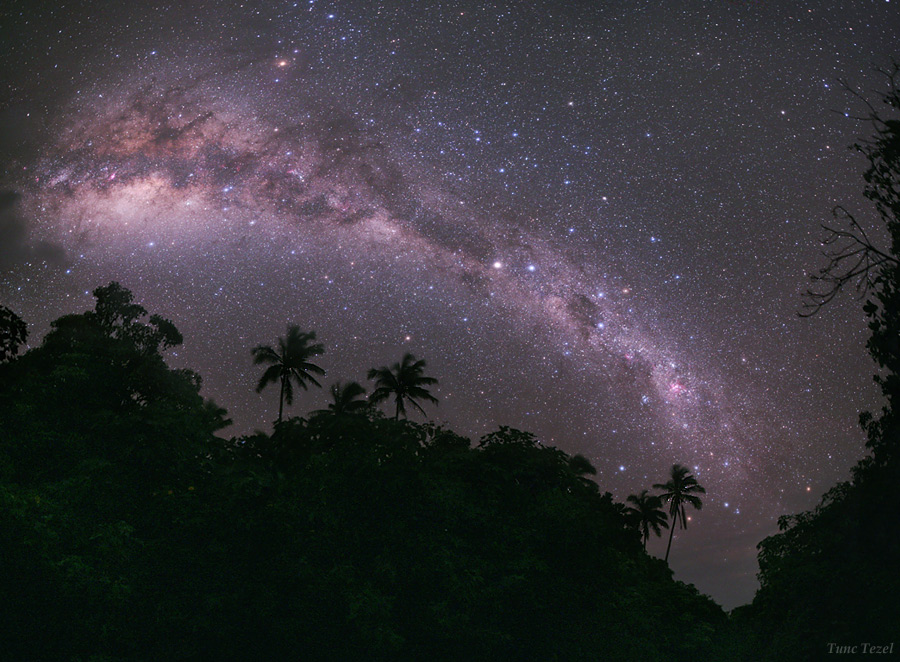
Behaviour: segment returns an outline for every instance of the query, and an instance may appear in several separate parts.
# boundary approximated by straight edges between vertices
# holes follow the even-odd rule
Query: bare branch
[[[836,206],[832,212],[835,219],[847,225],[849,229],[845,230],[823,225],[825,236],[822,241],[823,246],[828,247],[822,253],[829,261],[820,271],[810,275],[810,279],[814,284],[803,293],[804,304],[798,316],[807,317],[814,315],[832,300],[847,284],[852,283],[859,299],[865,298],[875,283],[879,269],[886,264],[900,266],[898,258],[878,248],[869,237],[867,232],[851,213],[841,206]]]
[[[879,247],[859,221],[844,206],[837,206],[831,211],[836,224],[822,226],[825,234],[822,240],[823,254],[827,261],[824,267],[810,275],[811,285],[804,293],[802,307],[798,314],[803,318],[815,315],[849,284],[853,284],[858,299],[864,299],[877,284],[885,268],[900,268],[900,258],[887,249]],[[897,174],[895,158],[898,122],[880,113],[867,96],[853,87],[845,80],[839,80],[844,90],[863,106],[864,114],[853,118],[869,123],[875,137],[858,141],[853,147],[869,159],[870,166],[865,176],[867,184],[864,196],[875,203],[877,213],[894,245],[898,242],[895,234],[898,228],[897,212],[900,207],[900,189],[897,185]],[[887,79],[889,92],[876,94],[878,98],[895,110],[900,110],[900,63],[894,62],[890,68],[875,70]]]

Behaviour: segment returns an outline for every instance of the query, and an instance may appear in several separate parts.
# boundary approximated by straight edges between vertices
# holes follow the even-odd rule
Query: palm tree
[[[661,533],[661,528],[669,528],[666,514],[662,507],[662,499],[658,496],[650,495],[646,489],[637,495],[631,494],[625,499],[634,506],[626,507],[625,514],[636,523],[641,534],[645,551],[651,530],[659,537]]]
[[[568,465],[570,470],[579,478],[586,478],[587,475],[596,475],[596,469],[587,458],[580,454],[576,454],[568,458]]]
[[[587,458],[579,454],[567,458],[568,469],[572,473],[579,483],[595,491],[598,485],[588,476],[597,474],[596,469]]]
[[[406,415],[405,403],[410,403],[424,415],[427,415],[417,401],[421,399],[437,404],[439,400],[431,394],[425,386],[437,384],[437,379],[422,375],[426,364],[424,359],[416,359],[414,355],[406,352],[400,363],[396,363],[389,367],[371,368],[368,373],[368,378],[374,380],[376,387],[369,397],[371,403],[376,404],[393,396],[396,402],[395,419],[399,419],[400,414]]]
[[[687,528],[687,519],[685,509],[685,504],[689,504],[700,511],[702,507],[701,499],[695,494],[705,494],[706,491],[689,472],[688,468],[678,464],[672,466],[670,480],[664,484],[654,484],[653,488],[663,490],[660,498],[669,503],[669,513],[673,520],[665,558],[667,563],[676,524],[680,522],[682,530]]]
[[[282,422],[284,402],[290,405],[293,400],[293,382],[306,390],[308,383],[321,387],[320,383],[312,375],[325,375],[325,370],[308,360],[325,352],[322,344],[314,342],[316,337],[315,332],[302,332],[298,326],[292,325],[287,328],[287,337],[278,339],[278,350],[266,344],[258,346],[252,350],[255,365],[269,364],[256,387],[256,392],[261,392],[268,384],[280,382],[280,393],[278,422]]]
[[[337,382],[331,385],[330,390],[332,401],[328,404],[326,409],[317,410],[311,413],[318,415],[331,414],[338,416],[349,414],[360,413],[368,408],[370,404],[365,398],[365,388],[357,382],[354,381],[344,384]]]

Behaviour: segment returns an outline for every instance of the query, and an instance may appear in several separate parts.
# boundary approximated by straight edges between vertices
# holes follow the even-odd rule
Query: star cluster
[[[330,3],[314,1],[165,6],[23,5],[8,12],[2,132],[4,194],[0,211],[0,297],[30,322],[35,343],[55,316],[90,308],[93,287],[118,279],[149,309],[174,319],[187,341],[171,359],[204,375],[204,392],[230,410],[236,435],[269,426],[278,404],[256,393],[249,348],[282,334],[288,322],[319,333],[329,380],[354,379],[409,350],[424,358],[440,383],[435,418],[476,437],[502,424],[523,428],[596,464],[599,484],[620,498],[661,481],[673,462],[690,465],[709,494],[672,556],[675,572],[730,607],[753,597],[756,541],[773,532],[778,515],[810,506],[863,452],[857,412],[877,403],[864,350],[865,326],[858,303],[845,299],[815,320],[797,320],[805,271],[817,265],[817,228],[835,202],[861,205],[860,165],[845,148],[860,134],[839,77],[864,87],[873,83],[872,66],[884,63],[900,21],[891,3],[686,3],[645,2],[567,7],[513,3]],[[312,393],[292,413],[322,406],[325,393]]]

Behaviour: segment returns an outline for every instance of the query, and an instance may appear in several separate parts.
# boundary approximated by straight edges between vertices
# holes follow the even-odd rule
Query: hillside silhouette
[[[437,425],[401,419],[402,403],[426,393],[425,361],[408,355],[393,368],[373,369],[378,401],[389,401],[392,419],[359,398],[362,387],[335,390],[331,408],[276,423],[274,431],[227,440],[215,434],[227,424],[225,411],[199,396],[200,376],[168,367],[162,355],[182,340],[173,322],[147,314],[126,289],[113,282],[96,290],[95,310],[59,318],[39,346],[20,356],[9,346],[10,361],[0,366],[0,517],[5,653],[17,659],[66,660],[223,659],[597,659],[656,660],[704,658],[718,646],[728,620],[720,607],[692,587],[672,580],[667,564],[644,553],[639,529],[623,508],[590,479],[591,463],[544,444],[528,433],[504,427],[474,442]],[[260,385],[295,378],[296,356],[309,359],[309,343],[284,341]]]

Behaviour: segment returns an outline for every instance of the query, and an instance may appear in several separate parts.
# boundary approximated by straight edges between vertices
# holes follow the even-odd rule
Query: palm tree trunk
[[[285,394],[285,383],[286,381],[284,377],[282,377],[281,382],[280,397],[279,406],[278,423],[282,423],[283,410],[283,406]]]
[[[400,408],[401,401],[399,395],[396,400],[395,420],[399,420]]]
[[[677,515],[675,519],[672,523],[670,530],[670,535],[667,547],[665,558],[665,562],[667,563],[669,555],[673,537],[677,522]]]

